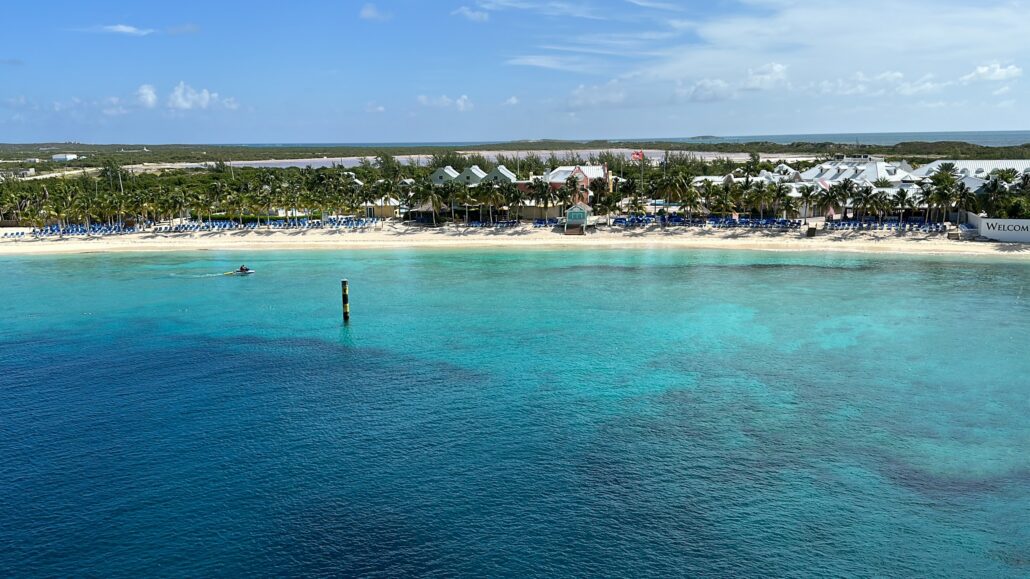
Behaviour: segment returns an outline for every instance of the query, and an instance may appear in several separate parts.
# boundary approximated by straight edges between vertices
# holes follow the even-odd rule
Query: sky
[[[989,130],[1028,130],[1030,88],[1024,74],[1030,52],[1030,1],[866,0],[857,3],[832,0],[413,0],[344,1],[302,0],[292,3],[179,0],[175,2],[79,1],[5,4],[0,47],[0,142],[76,141],[94,143],[376,143],[494,141],[524,139],[616,139],[814,133]]]

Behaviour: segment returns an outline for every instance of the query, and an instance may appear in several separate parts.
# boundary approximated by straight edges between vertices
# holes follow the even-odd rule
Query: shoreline
[[[522,249],[610,249],[649,248],[881,254],[979,256],[991,256],[1030,260],[1030,244],[949,240],[942,234],[903,233],[871,231],[853,232],[822,232],[812,239],[796,231],[724,230],[706,228],[628,229],[602,227],[584,236],[565,236],[558,232],[526,227],[498,230],[445,227],[426,229],[391,224],[382,229],[359,231],[324,229],[294,230],[261,230],[191,233],[137,233],[106,237],[67,237],[63,239],[0,239],[0,256],[138,252],[316,250],[439,249],[501,248]]]

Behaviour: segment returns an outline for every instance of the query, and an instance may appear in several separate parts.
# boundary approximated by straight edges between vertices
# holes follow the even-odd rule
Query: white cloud
[[[588,19],[605,19],[602,15],[598,13],[595,7],[588,3],[562,0],[542,1],[524,0],[476,0],[476,4],[482,9],[490,11],[515,10],[524,10],[538,13],[546,16],[557,17],[570,17]]]
[[[454,108],[460,112],[471,110],[474,106],[472,102],[468,96],[463,94],[456,99],[452,99],[446,95],[442,95],[438,97],[432,97],[425,95],[419,95],[415,98],[419,104],[426,107],[443,108]]]
[[[169,96],[167,102],[168,108],[175,110],[184,110],[205,109],[217,106],[232,110],[238,108],[238,102],[232,97],[221,99],[217,93],[204,89],[197,90],[180,80]]]
[[[897,92],[902,95],[907,96],[938,91],[953,84],[951,81],[936,82],[933,74],[927,74],[912,82],[907,81],[899,83],[897,87]]]
[[[683,7],[675,4],[651,0],[625,0],[629,3],[639,7],[659,10],[674,11],[682,11]]]
[[[152,29],[145,29],[123,24],[116,24],[101,26],[98,30],[102,32],[132,36],[146,36],[156,32]]]
[[[156,106],[158,99],[155,87],[149,84],[143,84],[137,89],[136,96],[138,102],[145,108],[153,108]]]
[[[450,107],[453,104],[453,100],[445,95],[438,97],[431,97],[424,95],[418,95],[416,100],[420,105],[425,106],[444,108]]]
[[[373,3],[365,3],[359,12],[359,18],[366,20],[385,21],[392,18],[392,14],[381,12]]]
[[[582,73],[592,73],[596,72],[596,64],[581,57],[577,56],[535,55],[524,55],[508,59],[505,64],[517,66],[525,66],[552,70]]]
[[[366,106],[366,112],[371,113],[383,113],[386,111],[385,107],[374,102],[369,102]]]
[[[975,70],[959,79],[965,83],[977,81],[1004,81],[1019,78],[1022,74],[1022,69],[1014,64],[1002,67],[999,63],[996,62],[985,65],[977,66]]]
[[[721,79],[702,79],[687,87],[681,86],[677,87],[675,93],[678,100],[685,100],[693,102],[713,102],[731,99],[734,95],[734,91],[729,83]]]
[[[776,62],[772,62],[755,69],[748,69],[747,79],[744,84],[744,88],[750,90],[770,90],[785,84],[787,80],[787,66]]]
[[[472,9],[467,6],[461,6],[450,13],[453,15],[461,16],[473,22],[485,22],[489,20],[489,13],[485,11]]]
[[[1011,90],[1011,85],[1005,85],[992,92],[992,95],[997,96],[1008,94]]]
[[[508,106],[514,106],[518,105],[520,101],[517,96],[514,95],[506,99],[502,102],[503,105]]]

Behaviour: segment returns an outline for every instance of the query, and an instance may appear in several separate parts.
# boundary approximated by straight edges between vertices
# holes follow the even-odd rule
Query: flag
[[[642,161],[644,158],[644,153],[641,149],[632,153],[632,160],[635,161]]]

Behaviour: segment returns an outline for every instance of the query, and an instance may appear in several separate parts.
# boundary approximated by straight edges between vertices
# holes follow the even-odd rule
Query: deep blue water
[[[664,250],[622,251],[429,251],[146,254],[0,258],[0,576],[268,575],[889,576],[1026,577],[1030,572],[1030,265],[1025,261]],[[351,280],[352,324],[340,325],[339,278]],[[259,272],[248,279],[217,275],[243,262]]]
[[[890,146],[903,142],[964,142],[983,146],[998,147],[1015,146],[1030,144],[1030,131],[961,131],[915,132],[859,133],[795,134],[711,137],[676,138],[670,140],[676,141],[706,143],[732,143],[769,142],[781,144],[802,143],[826,143],[876,145]]]

